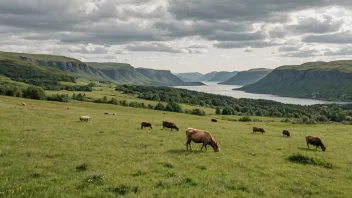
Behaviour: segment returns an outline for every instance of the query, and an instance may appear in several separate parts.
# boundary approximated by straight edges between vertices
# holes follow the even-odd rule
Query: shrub
[[[302,154],[296,153],[298,154],[293,154],[288,157],[287,160],[289,160],[291,162],[302,164],[308,165],[307,164],[322,166],[325,168],[333,168],[333,165],[331,163],[320,160],[319,159],[307,156],[306,156]]]
[[[23,91],[23,96],[26,98],[41,100],[45,99],[45,94],[44,90],[40,87],[37,87],[31,86],[29,87]]]
[[[241,118],[238,120],[241,122],[248,122],[252,121],[250,117],[246,116]]]
[[[47,100],[52,101],[65,102],[69,102],[69,98],[68,94],[57,94],[55,95],[49,96],[48,95]]]

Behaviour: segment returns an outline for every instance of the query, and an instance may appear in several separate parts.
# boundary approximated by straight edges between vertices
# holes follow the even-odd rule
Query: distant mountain
[[[12,76],[23,71],[26,71],[26,78],[30,77],[29,73],[38,74],[42,78],[65,79],[62,81],[75,81],[72,76],[84,78],[92,80],[107,81],[119,84],[135,84],[144,85],[167,86],[203,85],[203,83],[195,82],[185,82],[180,79],[167,70],[157,70],[142,68],[135,68],[128,64],[120,63],[84,63],[78,60],[72,58],[60,56],[36,54],[13,53],[7,52],[0,52],[0,60],[2,63],[0,73],[11,78],[19,78]],[[14,68],[18,69],[11,77],[9,75]],[[40,78],[38,76],[34,78]]]
[[[203,81],[208,81],[213,78],[216,74],[218,72],[214,71],[213,72],[207,73],[197,80],[200,81],[202,82]]]
[[[197,79],[199,79],[204,76],[204,75],[198,72],[191,72],[187,73],[179,73],[175,75],[185,82],[195,82],[200,81]]]
[[[231,72],[225,71],[219,71],[221,72],[217,72],[210,80],[207,81],[213,81],[222,82],[227,80],[234,76],[239,72],[235,71]]]
[[[232,85],[248,85],[254,83],[263,78],[273,70],[271,69],[262,68],[259,68],[255,69],[251,69],[247,71],[243,71],[239,72],[234,76],[226,81],[217,84]]]
[[[300,65],[287,66],[283,66],[275,69],[265,77],[255,83],[243,87],[238,89],[244,91],[253,93],[272,94],[282,96],[319,99],[328,100],[352,101],[352,60],[341,60],[343,61],[321,62],[311,62]]]

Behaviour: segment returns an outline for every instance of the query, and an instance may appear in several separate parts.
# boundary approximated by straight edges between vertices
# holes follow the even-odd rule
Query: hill
[[[143,68],[135,68],[128,64],[116,63],[104,63],[88,62],[87,65],[96,69],[100,71],[111,79],[119,84],[135,84],[142,85],[165,86],[176,86],[199,85],[203,85],[203,83],[197,82],[185,82],[176,76],[172,74],[169,70],[158,70]]]
[[[243,71],[239,72],[234,76],[226,81],[217,84],[232,85],[246,85],[254,83],[263,78],[273,70],[270,69],[262,68],[259,68],[255,69],[251,69],[247,71]]]
[[[326,100],[352,101],[352,61],[348,60],[342,60],[344,61],[321,62],[310,62],[297,66],[293,65],[280,67],[275,69],[264,78],[253,84],[245,86],[238,89],[248,92],[255,93],[272,94],[282,96],[319,99]]]
[[[91,80],[98,81],[112,82],[118,84],[133,84],[173,86],[202,85],[202,83],[192,82],[193,83],[183,81],[169,71],[165,70],[158,70],[139,68],[135,68],[128,64],[120,63],[85,63],[75,59],[67,57],[50,55],[1,52],[0,53],[1,68],[0,73],[13,79],[31,81],[39,78],[51,80],[54,78],[58,81],[74,81],[74,77],[78,77]],[[34,75],[23,77],[25,76],[13,77],[19,73],[14,71],[21,71],[21,73],[25,72]]]
[[[207,73],[197,80],[201,82],[208,81],[213,78],[216,74],[218,72],[214,71],[213,72]]]
[[[237,74],[237,71],[230,72],[226,71],[222,71],[218,72],[209,80],[208,81],[218,82],[222,82],[225,81],[234,76]]]
[[[198,72],[191,72],[187,73],[179,73],[175,75],[185,82],[193,82],[200,81],[197,79],[199,79],[204,76],[204,75]]]

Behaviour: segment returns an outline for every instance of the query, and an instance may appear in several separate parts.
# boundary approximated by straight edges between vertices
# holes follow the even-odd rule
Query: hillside
[[[326,100],[352,101],[352,61],[344,61],[320,62],[311,62],[296,66],[283,66],[274,70],[265,77],[257,82],[253,84],[245,86],[239,89],[247,92],[256,93],[271,94],[290,97],[310,98]]]
[[[207,73],[197,80],[201,82],[208,81],[213,78],[216,74],[218,72],[214,71],[213,72]]]
[[[53,78],[58,79],[58,81],[74,81],[74,77],[78,77],[96,81],[106,81],[118,84],[133,84],[173,86],[202,85],[202,83],[193,82],[191,83],[183,81],[169,71],[163,70],[159,70],[135,68],[128,64],[120,63],[85,63],[69,57],[49,55],[0,52],[0,65],[1,69],[0,74],[2,74],[13,79],[31,80],[40,78],[44,78],[50,80]],[[33,74],[33,75],[25,77],[21,74],[25,72],[28,74]],[[20,73],[13,71],[21,71]],[[18,75],[15,77],[12,75]]]
[[[273,70],[270,69],[262,68],[259,68],[255,69],[251,69],[247,71],[243,71],[239,72],[234,76],[226,81],[217,84],[232,85],[248,85],[254,83],[263,78]]]
[[[207,81],[220,82],[222,82],[227,80],[236,75],[237,73],[237,71],[230,72],[226,71],[219,71],[221,72],[217,72],[210,80]]]
[[[169,70],[157,70],[145,68],[135,68],[128,64],[116,63],[96,63],[88,62],[87,65],[96,69],[100,71],[111,79],[119,84],[130,84],[147,85],[162,86],[160,85],[167,86],[178,86],[197,85],[201,85],[204,83],[194,82],[185,82],[176,76],[172,74]]]
[[[197,79],[199,79],[204,76],[204,75],[198,72],[192,72],[188,73],[179,73],[175,75],[185,82],[195,82],[200,81]]]

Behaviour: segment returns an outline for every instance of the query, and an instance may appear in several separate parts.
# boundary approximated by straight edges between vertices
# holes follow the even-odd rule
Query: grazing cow
[[[110,115],[110,113],[108,112],[103,113],[106,115]]]
[[[326,149],[325,145],[324,145],[319,137],[309,136],[304,137],[306,138],[307,147],[309,148],[309,144],[314,145],[312,146],[316,146],[316,150],[319,147],[321,147],[322,151],[325,151]]]
[[[22,102],[21,104],[22,106],[26,106],[26,103]]]
[[[261,132],[263,134],[265,131],[263,128],[253,127],[253,133],[256,132]]]
[[[217,122],[217,119],[212,118],[211,121],[212,122]]]
[[[282,135],[283,133],[283,137],[284,136],[290,137],[290,134],[288,130],[283,130]]]
[[[80,117],[80,121],[85,121],[86,122],[90,121],[90,116],[80,116],[79,119]]]
[[[172,132],[173,129],[177,129],[175,130],[179,131],[179,129],[174,123],[166,121],[164,121],[162,122],[163,128],[163,130],[166,126],[166,128],[170,128]]]
[[[220,150],[220,142],[215,141],[215,140],[211,134],[207,131],[190,128],[187,128],[186,133],[187,140],[186,145],[187,151],[188,149],[188,145],[190,148],[190,150],[192,150],[191,145],[191,141],[195,142],[196,143],[201,143],[203,144],[201,148],[202,151],[203,147],[207,150],[207,145],[209,144],[214,150],[214,152],[219,152]]]
[[[113,115],[116,115],[116,113],[113,113]]]
[[[145,127],[150,127],[151,130],[152,128],[152,124],[149,122],[142,122],[141,125],[141,129],[143,129]]]

